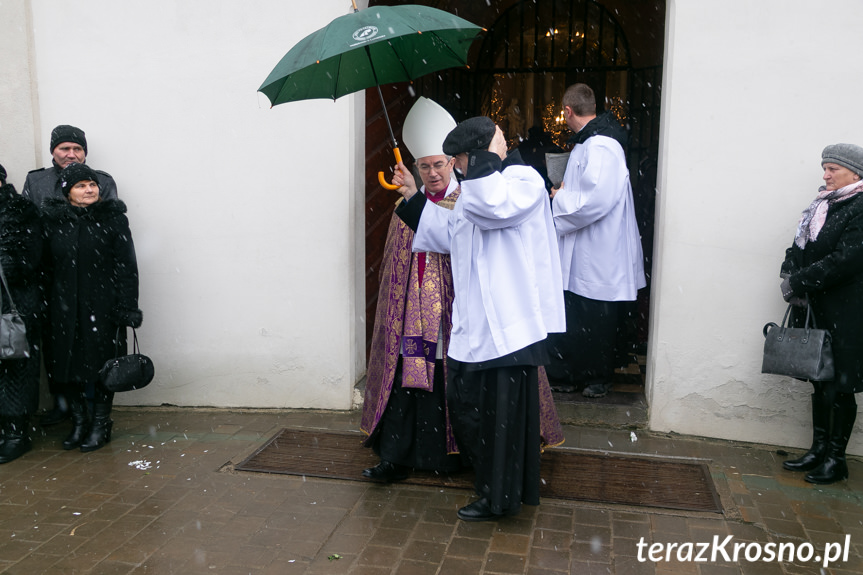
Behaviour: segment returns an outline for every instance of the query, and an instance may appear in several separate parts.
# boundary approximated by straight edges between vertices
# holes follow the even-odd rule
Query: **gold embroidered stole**
[[[440,329],[445,323],[448,328],[451,322],[452,276],[450,265],[450,256],[446,254],[425,253],[425,267],[421,284],[419,277],[419,253],[413,253],[409,281],[406,292],[406,299],[402,345],[402,387],[433,391],[435,362],[439,340],[446,346],[449,339],[449,330],[444,334],[445,338],[441,338]],[[452,210],[461,189],[457,189],[453,193],[441,200],[437,205]]]

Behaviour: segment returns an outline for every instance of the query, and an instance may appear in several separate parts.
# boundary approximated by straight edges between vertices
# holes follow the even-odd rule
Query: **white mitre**
[[[447,135],[456,127],[457,123],[453,118],[442,106],[431,100],[421,96],[412,107],[405,118],[402,133],[403,142],[415,159],[431,156],[444,155],[442,145]]]

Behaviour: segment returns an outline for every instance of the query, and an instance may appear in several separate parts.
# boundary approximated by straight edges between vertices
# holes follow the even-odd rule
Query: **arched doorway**
[[[373,0],[370,5],[425,4],[454,13],[488,29],[471,49],[469,69],[446,70],[423,77],[411,85],[387,86],[384,94],[397,137],[404,117],[418,94],[440,102],[458,121],[480,114],[490,116],[506,130],[510,145],[515,147],[533,125],[551,134],[556,144],[563,145],[570,135],[560,119],[560,99],[566,87],[576,82],[589,83],[597,95],[599,109],[611,110],[629,132],[627,156],[634,189],[646,260],[645,270],[650,270],[653,241],[653,211],[658,140],[665,11],[665,0],[648,0],[636,3],[624,0],[503,0],[496,2],[459,3],[454,0],[421,1]],[[367,96],[367,179],[366,229],[368,334],[372,331],[377,295],[380,256],[395,196],[379,187],[373,175],[381,165],[390,165],[392,156],[385,138],[378,94],[370,92]],[[629,323],[632,350],[642,356],[647,342],[648,282]]]

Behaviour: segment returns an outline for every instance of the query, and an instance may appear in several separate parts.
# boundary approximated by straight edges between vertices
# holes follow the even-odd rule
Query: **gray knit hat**
[[[826,146],[822,153],[822,166],[826,163],[832,163],[837,164],[850,170],[863,178],[863,147],[852,144],[842,143]]]

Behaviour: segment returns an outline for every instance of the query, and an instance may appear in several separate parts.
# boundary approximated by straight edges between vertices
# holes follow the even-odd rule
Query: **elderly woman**
[[[41,227],[38,209],[30,202],[17,194],[13,185],[6,184],[6,171],[0,165],[0,262],[7,285],[2,288],[2,313],[8,313],[10,309],[10,294],[24,322],[30,347],[28,358],[0,360],[0,424],[2,431],[0,438],[0,463],[6,463],[19,457],[31,449],[31,440],[28,429],[30,416],[38,408],[40,364],[39,345],[40,312],[39,269],[42,247]]]
[[[138,304],[138,273],[135,252],[124,203],[116,199],[101,200],[96,175],[87,165],[72,163],[61,171],[60,183],[64,198],[47,198],[42,206],[45,247],[45,267],[48,310],[47,331],[44,343],[45,365],[48,376],[69,399],[73,426],[62,447],[68,450],[78,447],[84,452],[97,450],[110,441],[113,422],[110,418],[113,394],[99,384],[99,370],[107,360],[126,353],[126,326],[139,327],[142,317]],[[90,414],[84,391],[93,396],[93,408]]]
[[[858,413],[854,394],[863,391],[863,338],[859,327],[863,325],[863,193],[863,148],[850,144],[836,144],[825,147],[822,154],[823,179],[825,183],[812,203],[803,213],[792,246],[788,248],[782,268],[782,291],[785,301],[797,304],[793,316],[798,327],[805,321],[805,297],[809,300],[818,327],[831,332],[835,366],[835,377],[833,381],[813,382],[814,390],[812,396],[813,441],[810,449],[799,459],[784,462],[785,469],[796,471],[809,471],[804,480],[817,484],[830,484],[847,478],[848,474],[845,452]]]

